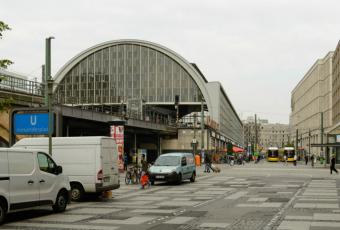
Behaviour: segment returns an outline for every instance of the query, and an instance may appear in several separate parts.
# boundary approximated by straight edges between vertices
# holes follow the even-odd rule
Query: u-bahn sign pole
[[[51,76],[51,39],[54,39],[54,37],[48,37],[47,39],[46,37],[45,57],[45,77],[47,81],[46,82],[48,87],[48,91],[47,100],[49,116],[48,115],[49,120],[48,125],[49,148],[49,155],[52,156],[52,137],[53,129],[52,104],[53,84],[53,80]]]

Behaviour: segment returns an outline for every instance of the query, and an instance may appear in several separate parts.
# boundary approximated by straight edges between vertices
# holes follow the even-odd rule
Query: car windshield
[[[176,166],[180,164],[180,157],[178,156],[160,156],[156,161],[154,165],[157,166]]]

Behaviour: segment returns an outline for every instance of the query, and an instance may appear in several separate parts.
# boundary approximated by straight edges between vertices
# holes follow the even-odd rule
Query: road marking
[[[300,189],[298,189],[298,190],[294,195],[284,207],[280,209],[280,210],[271,220],[265,227],[264,230],[269,230],[274,229],[274,225],[281,219],[282,219],[285,212],[297,198],[300,193],[302,193],[303,188],[307,186],[308,183],[306,181]]]
[[[212,202],[216,200],[216,197],[215,199],[209,200],[206,201],[199,204],[192,206],[194,207],[198,207],[206,204]]]

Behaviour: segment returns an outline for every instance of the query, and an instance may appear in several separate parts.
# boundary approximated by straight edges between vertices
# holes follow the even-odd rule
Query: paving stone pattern
[[[29,211],[10,215],[9,222],[2,226],[3,229],[85,229],[89,230],[108,229],[155,230],[182,229],[280,229],[291,230],[340,229],[340,215],[338,191],[340,187],[338,179],[325,174],[319,175],[322,169],[315,173],[307,168],[295,168],[289,165],[261,163],[260,164],[235,167],[221,166],[222,172],[218,174],[206,174],[200,173],[195,183],[185,182],[180,185],[173,185],[161,183],[141,191],[137,185],[127,185],[122,184],[120,189],[113,191],[113,198],[93,200],[70,204],[66,212],[59,214],[55,214],[50,210],[42,209],[38,212]]]

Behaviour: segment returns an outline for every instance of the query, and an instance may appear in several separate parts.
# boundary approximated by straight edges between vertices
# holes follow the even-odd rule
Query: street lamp
[[[51,40],[55,38],[53,37],[48,37],[47,39],[46,37],[45,58],[45,75],[47,82],[47,92],[48,90],[47,100],[49,116],[48,134],[49,140],[49,155],[53,156],[52,155],[52,141],[53,125],[52,106],[53,86],[53,80],[51,76]]]

